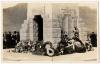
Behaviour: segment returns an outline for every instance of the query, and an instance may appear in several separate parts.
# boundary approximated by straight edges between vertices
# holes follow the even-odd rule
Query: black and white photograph
[[[88,2],[82,3],[84,2],[78,3],[36,3],[33,2],[29,3],[24,3],[8,2],[4,2],[2,3],[3,19],[3,61],[56,61],[66,61],[64,62],[73,61],[82,61],[86,62],[90,61],[97,62],[97,41],[98,43],[97,36],[98,36],[97,29],[97,13],[98,3],[96,2]]]

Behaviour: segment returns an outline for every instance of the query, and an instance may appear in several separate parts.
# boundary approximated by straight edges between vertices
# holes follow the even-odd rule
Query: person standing
[[[16,42],[16,31],[12,32],[12,37],[11,35],[12,40],[11,44],[12,42],[12,48],[14,48],[15,47],[17,43]]]
[[[98,46],[97,45],[97,37],[95,33],[93,31],[90,35],[90,39],[93,46],[94,47]]]

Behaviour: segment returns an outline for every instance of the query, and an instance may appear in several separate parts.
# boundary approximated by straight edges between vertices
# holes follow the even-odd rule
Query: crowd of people
[[[97,45],[97,37],[95,33],[94,32],[90,33],[87,35],[87,39],[85,43],[85,44],[80,40],[79,35],[79,31],[77,27],[74,27],[73,34],[75,35],[71,38],[68,37],[68,33],[67,35],[64,31],[63,33],[62,31],[61,40],[58,44],[56,49],[53,48],[53,44],[51,42],[47,42],[39,41],[35,42],[28,40],[30,41],[20,41],[20,36],[19,32],[16,31],[12,32],[5,32],[3,35],[3,46],[4,50],[6,48],[15,48],[15,52],[26,52],[31,51],[32,53],[46,55],[52,56],[55,55],[60,55],[69,53],[78,52],[86,52],[87,49],[88,51],[92,50],[92,47],[96,47]]]
[[[20,40],[20,36],[19,32],[15,31],[12,32],[8,31],[9,32],[4,32],[3,35],[3,46],[4,50],[6,48],[14,48],[16,45]]]

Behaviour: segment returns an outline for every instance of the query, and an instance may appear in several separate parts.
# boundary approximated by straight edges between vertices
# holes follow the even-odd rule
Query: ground
[[[10,52],[8,51],[13,49],[3,49],[3,60],[6,61],[53,61],[51,60],[56,61],[92,61],[96,62],[97,58],[97,48],[93,48],[95,49],[92,51],[88,51],[84,53],[76,53],[70,54],[62,55],[51,57],[47,56],[35,55],[34,55],[30,53],[18,53]]]

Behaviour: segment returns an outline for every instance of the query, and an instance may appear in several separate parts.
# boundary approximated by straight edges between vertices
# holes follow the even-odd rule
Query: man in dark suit
[[[96,47],[97,45],[97,37],[95,33],[93,31],[91,35],[90,33],[91,44],[92,42],[93,47]]]

